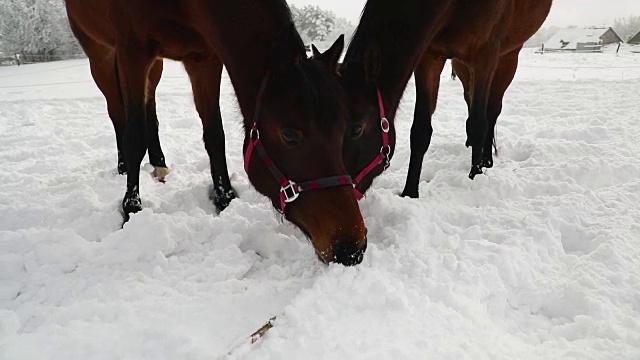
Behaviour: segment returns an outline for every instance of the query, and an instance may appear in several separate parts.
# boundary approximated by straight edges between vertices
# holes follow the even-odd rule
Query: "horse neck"
[[[355,78],[364,83],[365,75],[365,53],[369,45],[375,45],[379,51],[380,68],[376,84],[383,96],[388,117],[394,118],[405,88],[413,72],[428,41],[435,36],[442,23],[442,17],[449,8],[453,0],[410,0],[403,2],[402,6],[383,0],[368,0],[362,15],[360,23],[352,39],[344,59],[344,76]]]
[[[216,28],[217,50],[226,68],[234,88],[242,114],[245,120],[245,126],[249,127],[252,120],[259,88],[268,70],[274,42],[283,30],[291,24],[290,12],[284,1],[257,1],[235,0],[221,6],[230,6],[229,11],[217,11],[217,14],[225,13],[224,19],[214,21]]]

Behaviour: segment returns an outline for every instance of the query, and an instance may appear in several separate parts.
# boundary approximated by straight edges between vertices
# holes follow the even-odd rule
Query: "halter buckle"
[[[384,116],[381,120],[381,126],[382,130],[384,133],[388,133],[390,129],[390,124],[387,118],[385,117]]]
[[[290,180],[289,180],[287,185],[281,187],[280,192],[283,195],[285,204],[286,203],[290,203],[296,200],[299,196],[300,192],[296,183]]]

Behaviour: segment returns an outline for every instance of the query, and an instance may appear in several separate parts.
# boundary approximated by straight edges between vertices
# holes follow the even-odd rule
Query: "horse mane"
[[[288,4],[285,0],[272,0],[268,2],[270,6],[277,19],[283,23],[286,24],[280,32],[286,31],[289,26],[295,26],[291,10]],[[293,43],[294,49],[302,54],[306,55],[304,43],[299,33],[296,28],[295,33],[295,38]]]
[[[287,20],[292,23],[293,21],[291,10],[288,4],[285,0],[272,0],[266,2],[270,5],[272,9],[274,14],[275,14],[282,20]]]
[[[364,46],[367,42],[368,33],[362,28],[368,26],[366,17],[364,18],[365,14],[369,13],[371,8],[377,5],[374,0],[367,0],[362,10],[360,16],[360,20],[356,29],[350,39],[345,56],[343,60],[343,67],[347,67],[348,64],[359,60],[364,50]]]
[[[331,109],[335,108],[335,104],[329,104],[329,102],[335,103],[336,99],[332,96],[322,96],[327,94],[331,94],[336,90],[331,88],[325,77],[321,75],[321,71],[318,67],[316,61],[307,60],[305,45],[298,31],[295,27],[290,7],[285,0],[271,0],[269,4],[279,20],[286,24],[279,33],[277,39],[286,31],[292,31],[292,36],[291,41],[288,45],[292,47],[295,52],[300,55],[301,62],[298,64],[296,74],[305,86],[297,91],[301,91],[307,94],[301,98],[307,100],[304,109],[308,112],[308,116],[317,112],[322,106]],[[320,121],[320,117],[315,117],[315,121]],[[336,115],[330,116],[321,118],[332,118]]]

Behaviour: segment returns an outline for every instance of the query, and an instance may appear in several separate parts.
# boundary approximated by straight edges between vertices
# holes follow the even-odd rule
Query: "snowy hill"
[[[171,172],[164,185],[143,174],[140,181],[145,209],[121,229],[120,202],[126,179],[115,172],[116,157],[114,136],[103,98],[92,81],[86,59],[16,67],[0,67],[0,270],[0,359],[220,359],[640,359],[640,71],[640,54],[536,54],[529,50],[522,55],[520,71],[506,97],[497,137],[499,150],[495,168],[471,182],[467,177],[471,150],[464,148],[466,111],[460,83],[451,81],[444,70],[432,144],[425,161],[419,200],[400,198],[409,158],[408,140],[416,91],[410,83],[397,118],[399,144],[390,170],[377,180],[361,207],[369,232],[369,244],[363,264],[354,268],[320,265],[304,235],[288,223],[282,224],[268,203],[251,188],[242,169],[242,135],[236,100],[227,78],[223,85],[222,105],[232,182],[241,195],[219,217],[208,197],[210,179],[206,154],[201,141],[201,125],[193,106],[189,83],[179,64],[167,62],[157,96],[161,140]],[[275,315],[275,325],[257,344],[247,346],[246,338]]]

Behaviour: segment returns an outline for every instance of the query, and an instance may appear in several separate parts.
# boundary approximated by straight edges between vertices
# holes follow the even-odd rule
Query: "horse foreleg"
[[[503,99],[505,92],[510,85],[515,75],[518,64],[518,56],[522,47],[520,47],[501,57],[493,79],[488,101],[487,114],[488,124],[487,135],[484,146],[481,166],[487,168],[493,167],[493,160],[492,149],[495,145],[495,128],[497,120],[502,111]]]
[[[139,44],[125,40],[116,47],[119,81],[127,120],[123,138],[123,146],[127,169],[127,189],[122,204],[125,221],[128,221],[130,214],[138,212],[142,209],[142,205],[139,193],[139,180],[140,164],[146,152],[148,143],[147,136],[146,106],[147,76],[155,57],[151,57],[139,50],[144,47]]]
[[[149,160],[154,169],[153,174],[159,181],[164,182],[165,177],[170,173],[170,169],[166,166],[166,162],[164,154],[161,148],[158,130],[159,125],[157,116],[155,99],[156,89],[161,77],[163,68],[163,60],[156,60],[153,64],[149,72],[148,81],[148,88],[146,104],[147,127]]]
[[[485,46],[475,57],[473,64],[470,64],[472,89],[471,104],[469,116],[466,125],[467,139],[467,146],[472,146],[472,163],[469,178],[473,180],[475,176],[482,173],[482,160],[484,144],[487,137],[488,122],[487,117],[487,107],[490,88],[498,61],[498,46]]]
[[[430,145],[433,131],[431,120],[436,107],[440,81],[440,75],[447,59],[426,54],[421,59],[415,70],[416,94],[416,102],[414,114],[414,120],[411,129],[410,141],[411,143],[411,152],[410,161],[406,183],[401,196],[405,197],[417,198],[419,195],[419,183],[424,157]]]
[[[222,67],[222,63],[216,56],[203,61],[188,60],[183,63],[191,81],[196,108],[201,118],[203,126],[203,139],[205,147],[210,159],[210,166],[213,183],[213,201],[218,211],[224,210],[237,195],[231,184],[228,172],[226,157],[225,138],[219,102]]]

